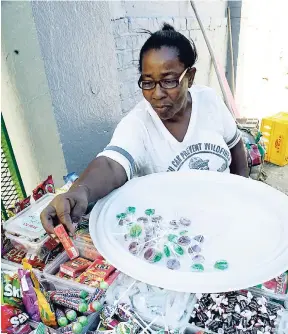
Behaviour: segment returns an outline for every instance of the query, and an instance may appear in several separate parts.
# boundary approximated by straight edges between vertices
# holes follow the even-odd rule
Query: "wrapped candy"
[[[2,296],[2,303],[8,304],[16,307],[21,308],[23,304],[19,278],[17,273],[15,272],[1,272],[1,280],[2,290],[1,288]]]
[[[27,312],[32,320],[39,322],[40,322],[41,318],[40,316],[37,298],[36,293],[35,293],[29,271],[21,269],[18,269],[18,274],[20,279],[23,298],[23,303]]]
[[[44,194],[51,193],[55,193],[54,183],[53,180],[52,175],[49,175],[46,180],[45,180],[36,187],[33,191],[33,197],[35,201],[41,198]]]
[[[18,332],[16,331],[22,328],[20,327],[29,320],[29,318],[28,314],[22,311],[21,310],[10,305],[4,304],[6,305],[1,305],[1,332],[4,333],[14,333]]]

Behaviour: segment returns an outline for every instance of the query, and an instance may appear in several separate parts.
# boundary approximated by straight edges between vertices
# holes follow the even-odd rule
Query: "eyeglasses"
[[[157,81],[149,81],[141,80],[141,76],[138,82],[138,86],[143,90],[151,90],[155,88],[158,83],[159,83],[160,87],[164,89],[172,89],[178,87],[181,82],[189,68],[186,68],[182,73],[178,79],[165,79]]]

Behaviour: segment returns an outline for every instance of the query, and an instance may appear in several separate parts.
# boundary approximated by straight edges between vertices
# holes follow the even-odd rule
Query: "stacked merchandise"
[[[45,193],[52,189],[51,177],[42,183],[32,195],[42,196],[28,206],[28,199],[14,207],[23,208],[5,224],[2,233],[2,269],[1,276],[2,288],[1,309],[2,317],[1,328],[3,333],[21,334],[30,333],[59,333],[136,334],[153,333],[158,334],[179,333],[258,334],[265,333],[288,334],[286,307],[288,309],[287,272],[270,281],[244,291],[213,294],[194,294],[169,291],[137,281],[121,273],[101,256],[94,246],[89,233],[88,218],[84,217],[78,226],[73,241],[69,236],[61,224],[54,229],[58,239],[51,239],[42,228],[39,215],[43,208],[52,200],[54,195]],[[195,240],[201,248],[202,238],[188,241],[187,233],[179,233],[175,233],[165,241],[161,258],[169,256],[167,249],[172,253],[176,253],[179,247],[191,247],[190,243]],[[148,225],[142,220],[129,227],[127,247],[137,239],[140,245],[140,228],[147,228],[153,223],[160,226],[159,217],[154,215],[154,210],[150,209],[147,213]],[[75,174],[71,172],[66,183],[58,192],[67,191],[76,178]],[[117,218],[121,227],[121,222],[134,213],[131,206],[127,211]],[[182,221],[179,226],[189,230],[188,221]],[[200,255],[193,248],[193,258]],[[176,245],[178,238],[182,243]],[[153,248],[155,244],[148,240]]]

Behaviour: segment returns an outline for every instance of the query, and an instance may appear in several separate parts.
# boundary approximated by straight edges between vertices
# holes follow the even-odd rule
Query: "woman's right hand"
[[[87,209],[88,205],[88,189],[84,186],[79,186],[81,187],[74,188],[63,194],[57,195],[50,203],[42,212],[40,216],[42,224],[44,228],[49,235],[54,234],[54,227],[60,223],[63,224],[70,235],[73,235],[75,230],[75,224],[79,222],[81,218],[85,213]]]

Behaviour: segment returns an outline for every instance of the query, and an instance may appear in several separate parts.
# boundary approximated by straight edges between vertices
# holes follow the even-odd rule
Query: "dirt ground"
[[[288,165],[284,166],[285,167],[280,167],[270,163],[265,163],[264,168],[264,172],[266,173],[267,177],[266,181],[264,182],[279,190],[286,194],[288,197]]]

